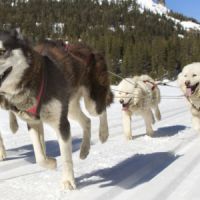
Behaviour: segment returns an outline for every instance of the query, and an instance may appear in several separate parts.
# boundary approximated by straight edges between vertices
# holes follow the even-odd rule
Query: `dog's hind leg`
[[[42,123],[33,124],[29,123],[28,124],[29,134],[30,134],[32,141],[35,155],[36,161],[40,166],[50,169],[55,169],[56,167],[56,160],[54,158],[50,158],[46,157],[45,146],[44,142],[42,140],[44,134],[43,131],[43,127]]]
[[[146,132],[148,136],[152,136],[154,132],[153,128],[152,127],[152,113],[151,109],[147,109],[149,110],[145,110],[142,115],[143,115],[144,120],[145,122],[146,128]]]
[[[96,105],[95,101],[92,100],[89,96],[88,92],[85,89],[83,94],[85,106],[88,112],[93,116],[99,116],[100,123],[99,132],[99,138],[102,143],[106,142],[108,138],[109,134],[108,128],[107,117],[107,113],[105,109],[100,115],[99,115],[96,110],[97,105]]]
[[[151,119],[153,125],[155,122],[155,118],[153,113],[151,109],[150,108],[151,115]]]
[[[107,111],[105,111],[107,110],[103,111],[101,115],[99,117],[100,121],[99,130],[99,138],[102,143],[106,142],[109,136],[108,126],[107,117]]]
[[[77,121],[79,123],[83,130],[83,138],[80,150],[80,157],[81,159],[85,159],[89,153],[90,148],[91,132],[91,121],[82,111],[80,107],[79,99],[72,99],[74,100],[70,101],[69,107],[69,111],[68,115],[70,119]]]
[[[13,133],[16,133],[18,129],[18,125],[16,117],[14,113],[10,111],[9,112],[9,120],[10,128]]]
[[[0,135],[0,161],[6,158],[6,153],[4,145],[3,140],[1,136],[1,133]]]
[[[159,122],[161,119],[161,115],[160,110],[157,104],[154,108],[156,118]]]

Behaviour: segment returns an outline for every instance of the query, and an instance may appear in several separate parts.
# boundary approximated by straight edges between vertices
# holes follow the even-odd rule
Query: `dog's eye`
[[[187,75],[184,75],[184,77],[187,77]]]
[[[191,75],[194,77],[195,77],[198,75],[196,74]]]
[[[6,50],[4,49],[0,49],[0,56],[5,54],[6,52]]]

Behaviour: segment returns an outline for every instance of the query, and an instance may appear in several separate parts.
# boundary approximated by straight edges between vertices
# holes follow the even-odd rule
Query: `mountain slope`
[[[149,10],[154,13],[157,14],[164,15],[168,17],[169,19],[173,20],[176,24],[180,24],[184,29],[188,31],[191,30],[195,30],[200,31],[200,24],[193,22],[189,20],[183,20],[177,19],[173,17],[170,16],[170,12],[172,12],[168,8],[158,3],[156,3],[152,0],[136,0],[140,7],[141,12],[145,11],[144,10],[144,9]]]

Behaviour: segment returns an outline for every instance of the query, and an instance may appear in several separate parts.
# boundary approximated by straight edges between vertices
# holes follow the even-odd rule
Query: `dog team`
[[[73,169],[71,135],[69,119],[75,120],[79,123],[83,130],[83,137],[80,152],[80,158],[85,159],[89,153],[90,148],[91,128],[91,121],[89,117],[85,115],[80,106],[80,99],[83,98],[85,106],[90,115],[99,117],[99,138],[102,143],[108,139],[107,107],[113,102],[114,95],[111,91],[109,76],[106,61],[103,55],[87,46],[82,44],[66,45],[61,41],[44,40],[33,47],[15,30],[0,32],[0,107],[9,111],[10,126],[12,131],[16,132],[18,127],[16,117],[17,116],[24,120],[27,124],[28,129],[33,145],[36,161],[40,165],[46,168],[51,169],[56,168],[56,160],[46,156],[44,136],[43,123],[50,125],[56,132],[60,149],[63,167],[62,183],[64,189],[75,189],[76,186]],[[132,139],[131,126],[131,118],[134,113],[143,116],[145,122],[147,135],[152,136],[154,132],[152,126],[155,122],[155,118],[160,121],[161,117],[158,105],[161,99],[159,89],[155,81],[147,75],[142,75],[124,79],[119,83],[115,96],[122,105],[122,114],[123,132],[128,140]],[[178,77],[178,82],[191,107],[192,116],[194,129],[200,131],[200,83],[200,63],[194,63],[185,67]],[[6,159],[6,155],[5,148],[0,134],[0,160]]]

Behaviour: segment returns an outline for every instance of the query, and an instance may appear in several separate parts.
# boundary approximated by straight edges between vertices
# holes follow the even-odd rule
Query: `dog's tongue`
[[[122,110],[124,111],[128,111],[128,106],[122,106]]]
[[[186,96],[188,96],[188,97],[192,95],[192,89],[191,88],[187,88],[186,91]]]

